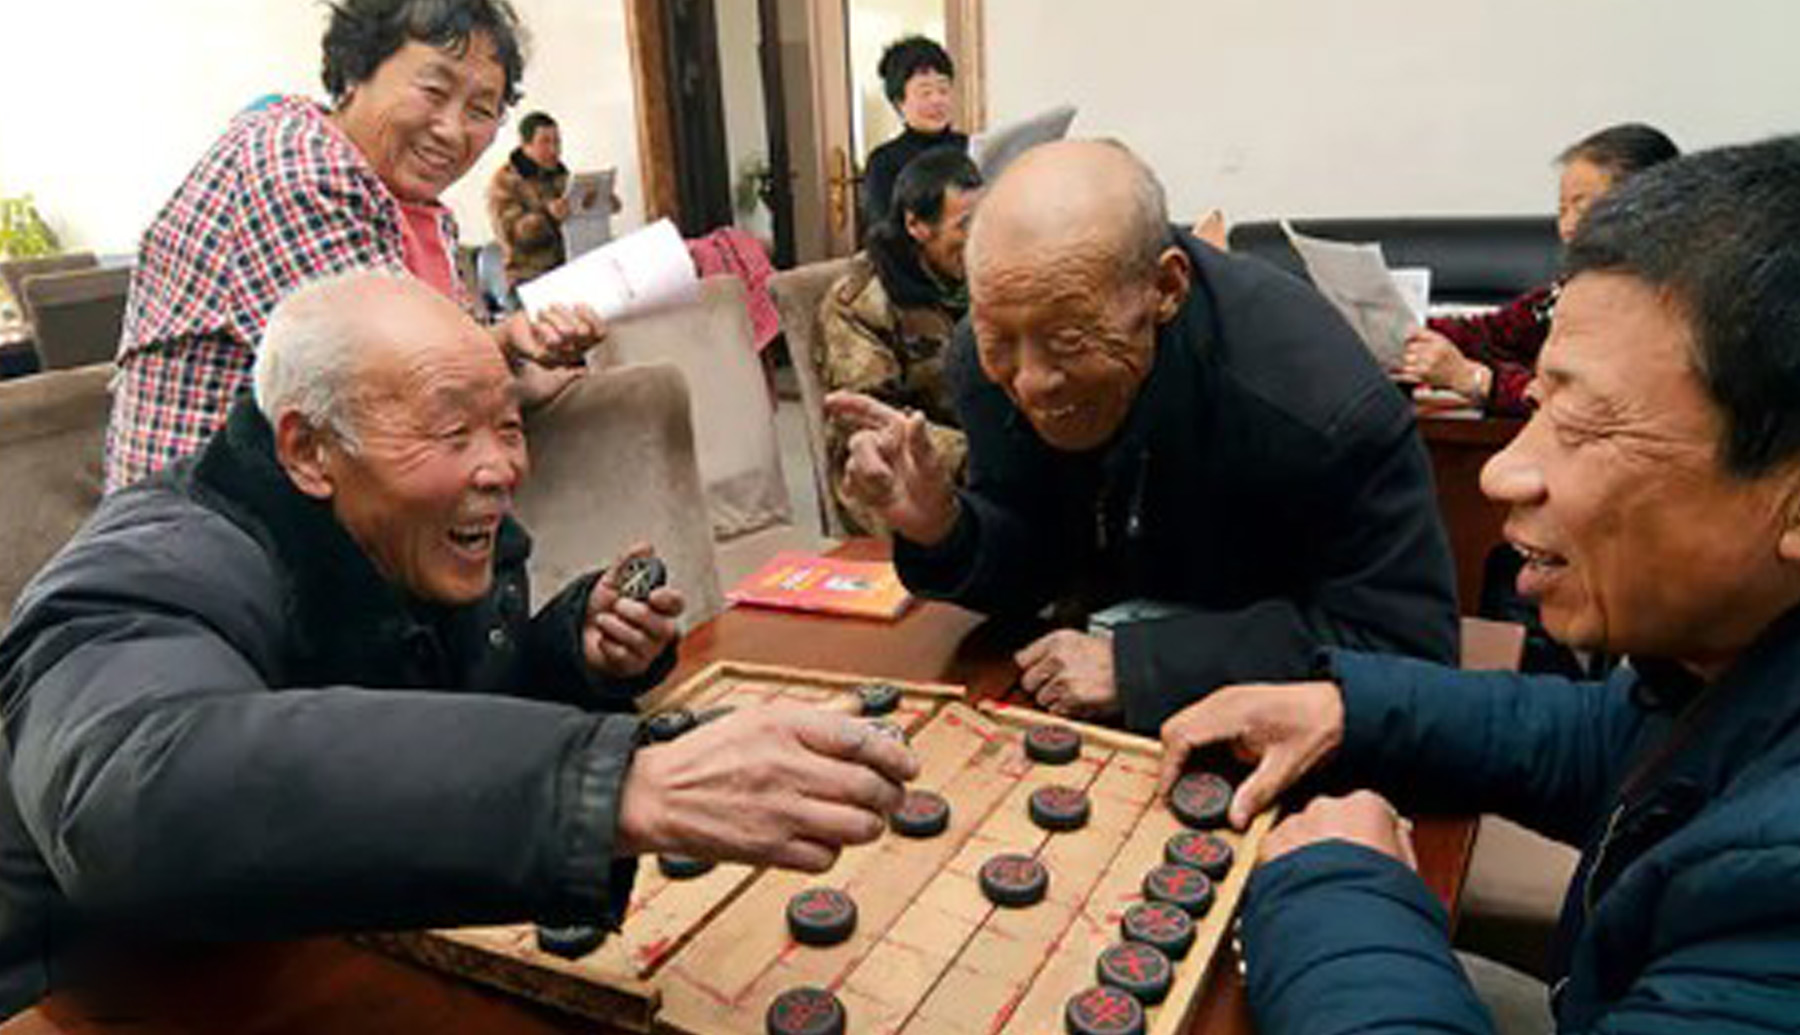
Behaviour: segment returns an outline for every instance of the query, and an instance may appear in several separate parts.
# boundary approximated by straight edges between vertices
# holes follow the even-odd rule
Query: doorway
[[[898,115],[887,103],[875,70],[881,49],[894,39],[915,32],[943,41],[958,66],[958,128],[970,133],[984,127],[980,0],[627,0],[628,24],[639,103],[639,139],[648,219],[670,216],[691,236],[724,225],[737,225],[768,243],[777,266],[783,268],[852,253],[859,240],[857,187],[866,153],[899,131]]]

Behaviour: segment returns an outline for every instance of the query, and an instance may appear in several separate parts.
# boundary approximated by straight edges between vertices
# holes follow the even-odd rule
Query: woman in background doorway
[[[913,158],[935,147],[953,147],[966,154],[968,136],[951,128],[955,69],[951,58],[941,45],[925,37],[916,35],[903,38],[887,46],[877,66],[887,97],[905,121],[903,132],[874,150],[867,159],[862,186],[863,225],[865,233],[886,218],[891,205],[898,176]]]

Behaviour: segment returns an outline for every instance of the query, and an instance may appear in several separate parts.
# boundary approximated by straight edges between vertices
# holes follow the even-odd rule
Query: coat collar
[[[529,157],[521,147],[515,147],[509,157],[510,166],[521,176],[528,179],[535,179],[560,176],[566,172],[566,166],[562,163],[546,169]]]
[[[1766,764],[1790,765],[1800,751],[1800,695],[1793,691],[1800,674],[1800,606],[1777,619],[1718,681],[1708,686],[1674,663],[1633,659],[1640,679],[1635,698],[1646,709],[1675,713],[1670,734],[1662,744],[1650,749],[1633,767],[1622,789],[1627,801],[1669,786],[1693,786],[1710,797],[1723,791],[1744,774]]]

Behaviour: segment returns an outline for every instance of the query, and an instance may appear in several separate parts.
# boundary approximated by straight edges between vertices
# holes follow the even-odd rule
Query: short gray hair
[[[284,411],[297,411],[315,428],[331,430],[352,452],[358,445],[351,409],[353,383],[364,342],[355,321],[356,299],[376,284],[413,284],[412,278],[401,272],[383,269],[357,269],[324,276],[308,282],[284,297],[271,312],[252,369],[254,397],[258,408],[272,425]]]

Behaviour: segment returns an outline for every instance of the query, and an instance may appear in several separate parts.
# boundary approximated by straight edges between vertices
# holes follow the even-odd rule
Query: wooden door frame
[[[672,126],[672,96],[661,0],[626,0],[626,25],[633,78],[640,171],[646,223],[665,217],[679,220],[678,154]]]
[[[958,109],[962,117],[961,131],[972,134],[987,129],[985,77],[985,44],[983,0],[946,0],[946,46],[957,64],[956,86]]]

